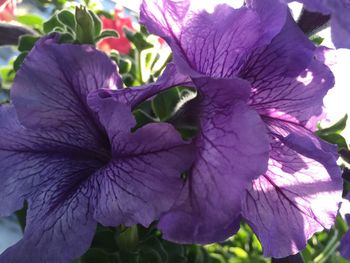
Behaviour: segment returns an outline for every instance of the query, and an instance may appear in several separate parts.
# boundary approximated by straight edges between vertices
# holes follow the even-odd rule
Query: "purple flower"
[[[339,249],[341,255],[345,258],[349,260],[350,260],[350,230],[348,230],[342,238]],[[349,202],[350,198],[350,194],[346,194],[348,195],[344,198],[341,209],[342,211],[339,213],[343,213],[342,212],[345,214],[345,218],[348,225],[350,224],[350,204]]]
[[[159,225],[165,239],[183,243],[205,243],[222,241],[237,231],[241,217],[248,221],[262,242],[266,256],[283,257],[296,253],[306,245],[306,241],[312,234],[325,228],[330,228],[334,221],[341,198],[342,182],[336,161],[338,157],[336,147],[318,139],[313,133],[315,120],[322,112],[322,99],[334,83],[333,76],[328,67],[314,57],[315,48],[298,28],[283,4],[273,0],[266,1],[254,0],[247,1],[245,6],[237,9],[214,1],[201,2],[197,5],[209,7],[205,10],[196,6],[197,1],[144,0],[141,9],[141,20],[151,32],[165,39],[172,48],[174,63],[169,65],[159,82],[142,92],[127,90],[116,92],[111,96],[123,101],[144,98],[176,84],[186,85],[190,80],[198,92],[199,100],[197,107],[200,131],[195,140],[197,149],[196,158],[184,189],[171,211],[162,216]]]
[[[347,259],[350,260],[350,245],[349,247],[350,241],[350,231],[346,232],[341,241],[341,244],[339,250],[342,256]]]
[[[321,13],[325,15],[331,15],[331,23],[330,21],[332,32],[332,39],[335,47],[340,48],[350,48],[350,15],[349,17],[350,9],[350,0],[322,0],[324,1],[316,0],[296,0],[299,2],[304,4],[306,9],[312,12],[317,12]],[[295,0],[289,0],[286,2],[290,2]]]
[[[28,202],[27,221],[23,239],[0,255],[0,263],[22,262],[27,263],[53,263],[68,262],[76,258],[89,248],[98,222],[109,227],[124,224],[128,226],[138,223],[146,226],[156,219],[173,204],[183,185],[180,173],[189,168],[192,158],[191,146],[183,141],[173,127],[167,124],[149,124],[133,133],[130,131],[136,124],[129,107],[112,99],[88,101],[88,93],[101,88],[108,89],[121,88],[121,78],[117,75],[115,65],[102,53],[87,45],[81,46],[65,44],[57,44],[57,36],[41,39],[25,60],[17,75],[11,93],[14,106],[4,106],[0,108],[0,174],[1,178],[0,193],[1,204],[0,213],[4,217],[23,207],[24,200]]]

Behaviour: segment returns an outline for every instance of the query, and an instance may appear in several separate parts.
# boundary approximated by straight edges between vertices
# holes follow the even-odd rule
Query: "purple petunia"
[[[327,66],[316,58],[314,45],[306,38],[293,21],[285,5],[276,0],[249,0],[241,8],[234,8],[219,1],[202,1],[144,0],[141,9],[141,20],[151,32],[165,39],[173,50],[173,63],[169,65],[158,83],[150,86],[141,92],[130,90],[111,92],[111,97],[104,94],[105,98],[112,97],[121,101],[139,100],[174,85],[189,85],[197,89],[199,102],[197,108],[200,132],[195,139],[196,157],[185,186],[176,203],[169,212],[162,216],[158,225],[166,239],[182,243],[205,243],[222,241],[238,230],[241,216],[250,224],[262,243],[265,255],[279,258],[294,254],[305,247],[307,239],[316,232],[333,225],[341,199],[342,185],[339,166],[335,163],[338,157],[336,147],[317,138],[313,133],[318,118],[322,113],[322,99],[334,83],[333,75]],[[172,78],[172,83],[166,82],[166,78]]]
[[[14,106],[1,106],[0,111],[0,175],[1,179],[0,192],[0,216],[6,216],[21,208],[25,200],[28,205],[26,226],[23,239],[0,255],[0,263],[55,263],[68,262],[82,255],[90,246],[98,222],[107,226],[141,224],[147,226],[170,208],[184,185],[180,174],[191,166],[193,153],[191,145],[184,141],[170,124],[149,124],[131,133],[131,129],[136,126],[130,107],[112,99],[89,98],[89,93],[98,89],[116,89],[121,88],[122,83],[115,66],[104,54],[87,45],[57,44],[57,35],[40,40],[25,60],[15,79],[11,94]]]
[[[350,231],[348,230],[344,235],[342,238],[340,245],[339,250],[342,256],[347,259],[350,260]],[[342,209],[344,209],[346,213],[345,218],[348,224],[350,224],[350,216],[349,205],[350,195],[348,194],[344,200],[344,201],[342,204]]]
[[[316,12],[331,16],[331,20],[330,23],[332,31],[332,39],[335,47],[340,48],[350,48],[350,0],[295,0],[304,4],[306,9],[312,12]],[[296,1],[294,0],[288,0],[287,2]]]

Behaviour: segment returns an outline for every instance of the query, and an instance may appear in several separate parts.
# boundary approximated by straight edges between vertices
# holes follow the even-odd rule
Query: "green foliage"
[[[330,127],[329,128],[321,129],[318,132],[317,130],[317,135],[321,136],[325,136],[333,134],[339,134],[345,129],[348,117],[346,113],[346,115],[336,123]]]
[[[95,33],[94,26],[94,21],[90,13],[85,7],[81,6],[76,8],[75,11],[76,26],[75,30],[76,36],[77,41],[82,44],[94,44]]]
[[[321,37],[317,35],[313,35],[315,36],[311,36],[310,39],[312,42],[318,46],[321,45],[324,39],[324,38]]]
[[[16,58],[14,62],[13,67],[15,71],[18,71],[21,65],[25,58],[28,54],[28,52],[26,51],[24,52],[23,52]]]
[[[171,89],[170,89],[160,93],[152,100],[152,107],[153,111],[160,121],[166,121],[170,119],[174,114],[177,106],[181,98],[181,94],[180,90],[176,87]]]
[[[24,14],[26,15],[17,16],[16,19],[19,22],[25,25],[33,28],[38,30],[42,30],[41,29],[43,25],[44,20],[41,16],[30,14]]]
[[[57,29],[61,32],[63,29],[64,31],[64,26],[59,20],[57,16],[58,15],[53,15],[49,20],[43,23],[43,30],[45,34],[48,34],[52,32],[57,31]]]
[[[138,51],[140,51],[153,47],[153,45],[146,40],[146,36],[140,32],[133,32],[126,28],[124,28],[124,32],[129,41],[133,43]]]
[[[20,37],[18,46],[18,50],[22,52],[27,52],[31,50],[36,42],[36,41],[40,38],[35,36],[29,35],[24,35]]]
[[[119,34],[114,30],[106,30],[102,31],[100,35],[99,35],[95,38],[95,42],[97,42],[104,38],[108,38],[112,37],[117,38],[119,37]]]
[[[319,137],[329,142],[338,146],[340,150],[344,149],[346,150],[348,149],[348,145],[345,139],[340,133],[345,129],[348,117],[346,114],[343,118],[336,123],[330,127],[323,129],[318,130],[316,133]]]
[[[58,21],[74,32],[75,28],[76,28],[76,24],[77,24],[74,16],[71,12],[67,10],[63,10],[57,14],[57,21]]]
[[[60,34],[60,43],[90,44],[94,45],[103,38],[110,37],[118,37],[117,31],[107,30],[101,32],[102,24],[98,16],[93,12],[85,7],[81,6],[75,8],[75,14],[68,10],[56,11],[45,23],[41,17],[34,15],[27,15],[19,16],[18,19],[22,23],[37,29],[38,33],[49,34],[55,32]],[[35,43],[41,36],[41,35],[34,36],[26,35],[21,37],[19,41],[18,50],[21,52],[13,64],[15,72],[17,71],[24,59]]]

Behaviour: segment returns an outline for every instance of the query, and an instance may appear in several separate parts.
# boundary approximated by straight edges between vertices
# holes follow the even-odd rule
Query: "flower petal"
[[[2,136],[0,143],[0,177],[1,181],[0,190],[0,215],[8,215],[21,208],[25,200],[28,201],[27,222],[23,239],[0,256],[0,262],[45,263],[49,262],[56,263],[67,262],[81,255],[89,246],[93,236],[96,223],[91,218],[89,205],[90,201],[90,193],[83,187],[97,169],[104,165],[104,161],[99,161],[95,154],[83,151],[62,141],[63,136],[58,133],[42,131],[38,132],[26,129],[19,124],[14,108],[10,106],[1,106],[0,111],[0,132]]]
[[[350,7],[348,7],[346,11],[346,12],[343,13],[343,15],[336,16],[332,16],[331,21],[331,26],[332,32],[331,30],[332,40],[333,42],[335,47],[340,48],[350,48],[350,31],[349,26],[350,28],[350,20],[347,16],[350,11]],[[341,20],[346,20],[342,17],[346,15],[348,21],[343,21]]]
[[[265,128],[263,123],[255,111],[250,110],[244,101],[244,96],[237,96],[240,90],[247,90],[249,95],[250,84],[241,80],[215,80],[208,78],[206,86],[202,86],[200,90],[203,92],[201,102],[202,110],[200,120],[201,131],[196,140],[197,154],[185,187],[179,199],[172,209],[160,219],[159,227],[163,233],[163,238],[182,243],[207,243],[221,241],[227,238],[235,232],[239,226],[239,220],[241,209],[241,200],[243,196],[245,187],[255,178],[266,170],[269,149],[267,136],[264,132]]]
[[[182,73],[195,76],[199,73],[214,77],[230,77],[236,73],[251,49],[269,43],[261,35],[265,33],[264,28],[266,28],[263,22],[268,21],[271,23],[270,19],[260,18],[256,10],[245,7],[239,9],[235,9],[225,4],[221,4],[216,1],[209,1],[200,4],[201,8],[196,5],[196,1],[150,0],[144,0],[141,9],[141,22],[145,24],[150,32],[158,35],[165,39],[171,47],[174,55],[174,62]],[[209,6],[215,7],[214,11],[210,13],[204,9]],[[276,14],[273,18],[285,20],[283,14],[280,16]]]
[[[51,175],[55,178],[60,176],[56,171],[64,170],[65,165],[63,159],[66,160],[86,161],[95,168],[104,165],[104,160],[99,161],[99,157],[96,153],[81,149],[64,141],[64,135],[59,133],[42,131],[38,132],[27,130],[19,124],[14,107],[8,106],[2,106],[0,109],[0,130],[3,139],[0,140],[0,175],[2,183],[0,187],[0,196],[1,204],[0,215],[8,215],[22,207],[24,200],[37,191],[42,185],[47,184]]]
[[[173,205],[184,184],[180,174],[189,169],[194,158],[194,147],[188,142],[183,141],[178,133],[170,124],[160,123],[149,124],[132,133],[130,132],[136,123],[132,116],[130,107],[120,103],[110,98],[99,99],[95,106],[99,104],[98,114],[101,122],[108,132],[112,148],[112,160],[105,168],[98,172],[97,180],[100,187],[95,215],[96,220],[106,225],[113,226],[121,224],[130,225],[140,223],[147,226]]]
[[[99,103],[98,101],[102,98],[113,97],[117,101],[130,106],[133,110],[137,106],[142,102],[154,96],[160,92],[175,86],[185,86],[192,87],[193,83],[189,77],[178,72],[175,65],[173,63],[169,63],[162,74],[155,83],[145,85],[138,87],[126,88],[118,90],[101,89],[91,93],[90,94],[88,99],[90,108],[95,109],[99,107]]]
[[[312,0],[298,0],[298,2],[300,2],[304,4],[306,9],[313,12],[317,12],[325,14],[330,14],[331,11],[327,4],[324,3],[329,2],[333,0],[327,1],[329,0],[324,1]],[[295,1],[293,0],[286,0],[289,2]]]
[[[336,163],[337,155],[336,147],[319,140],[310,132],[295,125],[288,125],[281,122],[272,121],[268,124],[271,130],[270,138],[272,150],[270,155],[269,166],[267,172],[254,181],[247,191],[243,203],[243,217],[247,220],[262,243],[265,257],[271,257],[280,258],[295,254],[305,247],[309,238],[316,232],[330,228],[334,223],[342,196],[342,182],[340,170]]]
[[[256,10],[259,15],[263,25],[264,34],[261,36],[265,39],[266,43],[269,43],[281,30],[285,23],[287,15],[287,9],[285,4],[278,0],[267,0],[263,1],[255,0],[246,0],[246,3],[249,8]],[[259,40],[262,41],[264,40]]]
[[[86,102],[88,93],[101,88],[119,88],[121,84],[121,80],[119,76],[116,72],[116,67],[106,55],[96,50],[92,46],[84,45],[58,44],[57,35],[49,37],[45,37],[38,42],[25,60],[17,74],[11,93],[11,97],[15,106],[20,122],[24,125],[31,128],[52,129],[62,130],[66,133],[71,133],[75,141],[81,145],[87,146],[91,144],[96,148],[100,148],[102,145],[93,145],[99,143],[106,147],[106,142],[101,142],[103,130],[96,121],[96,117],[88,107]]]
[[[350,241],[350,232],[347,232],[343,237],[341,241],[341,245],[339,249],[340,252],[342,256],[348,260],[350,260],[350,245],[349,247]]]
[[[248,62],[241,71],[239,76],[251,82],[253,87],[251,98],[249,104],[261,114],[290,121],[304,125],[314,116],[318,116],[322,115],[323,98],[329,90],[334,84],[334,79],[332,73],[329,68],[315,58],[313,58],[314,52],[314,47],[296,26],[293,21],[289,21],[281,32],[272,42],[272,43],[264,48],[258,49],[252,54]]]
[[[70,262],[83,254],[90,246],[95,232],[96,222],[92,219],[91,210],[91,189],[80,185],[71,192],[66,192],[68,187],[74,188],[76,186],[68,186],[62,180],[60,184],[54,181],[44,189],[40,189],[35,197],[30,200],[27,215],[27,222],[23,239],[0,255],[0,262],[45,263],[55,263]],[[82,172],[77,170],[77,163],[70,163],[66,159],[64,165],[74,167],[77,173]],[[85,169],[82,165],[79,169]],[[70,174],[73,176],[78,174]],[[60,188],[64,185],[64,189]]]

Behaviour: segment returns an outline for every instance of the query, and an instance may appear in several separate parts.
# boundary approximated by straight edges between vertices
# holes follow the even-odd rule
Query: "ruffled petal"
[[[126,88],[118,90],[103,89],[95,91],[90,93],[88,98],[89,104],[92,110],[100,106],[94,104],[100,100],[98,99],[104,98],[113,97],[113,99],[131,107],[133,109],[137,106],[142,102],[154,96],[160,92],[175,86],[182,86],[193,87],[193,84],[190,78],[186,75],[180,74],[173,63],[169,63],[162,74],[156,82],[138,87]]]
[[[87,96],[89,92],[102,88],[117,89],[120,85],[121,80],[116,71],[116,67],[106,55],[87,45],[56,44],[58,36],[54,35],[44,38],[37,43],[25,60],[17,74],[11,92],[11,97],[21,123],[27,127],[46,130],[53,129],[68,135],[72,138],[71,142],[80,146],[92,148],[99,151],[109,143],[102,139],[106,137],[102,127],[98,123],[96,117],[86,104]]]
[[[324,1],[314,0],[299,0],[297,1],[304,4],[306,9],[313,12],[317,12],[325,14],[330,14],[331,12],[331,10],[326,3],[331,1],[333,0],[327,1],[329,0]],[[292,2],[295,0],[287,0],[287,2]]]
[[[84,185],[73,185],[71,180],[68,185],[62,180],[58,180],[48,173],[48,179],[52,179],[50,183],[43,187],[37,190],[36,194],[29,201],[29,205],[27,215],[27,221],[23,239],[0,255],[0,263],[15,263],[19,262],[24,263],[55,263],[70,262],[83,254],[90,246],[95,232],[96,222],[92,219],[91,210],[91,189],[88,183]],[[59,171],[63,173],[68,172],[70,176],[76,176],[80,177],[86,173],[86,169],[85,165],[62,158],[62,160],[55,160],[56,163],[62,161],[62,166],[56,165],[56,169],[64,168]],[[63,170],[68,167],[67,171]]]
[[[299,126],[288,124],[274,120],[267,121],[270,128],[271,153],[267,172],[252,182],[243,200],[243,217],[247,220],[262,243],[265,257],[271,257],[280,258],[295,254],[305,247],[309,238],[316,232],[330,228],[334,223],[342,197],[342,181],[340,169],[337,165],[337,152],[336,147],[318,139],[310,132]]]
[[[350,260],[350,245],[349,247],[350,241],[350,232],[348,231],[343,237],[341,241],[341,246],[340,244],[339,250],[342,256],[348,260]]]
[[[287,12],[288,12],[287,8],[285,4],[279,0],[267,0],[263,1],[255,0],[246,0],[246,5],[256,11],[259,15],[261,22],[264,26],[262,28],[264,31],[260,40],[263,44],[263,42],[269,43],[281,30],[285,23],[287,16]]]
[[[348,16],[348,15],[350,11],[350,5],[342,15],[336,15],[332,16],[331,21],[331,31],[332,39],[333,43],[336,48],[350,48],[350,18],[345,18],[349,21],[341,21],[344,20],[343,16]]]
[[[101,122],[108,132],[112,148],[112,160],[105,168],[98,172],[97,180],[100,187],[95,212],[95,219],[105,225],[113,226],[121,224],[130,225],[140,223],[147,226],[172,206],[179,194],[184,184],[180,174],[189,169],[194,158],[194,147],[188,142],[183,141],[178,133],[170,124],[158,123],[149,124],[132,133],[130,131],[136,124],[129,107],[116,101],[112,98],[99,98],[94,104]]]
[[[96,223],[92,220],[91,211],[90,192],[93,188],[86,189],[86,183],[99,167],[105,164],[93,153],[79,149],[62,140],[59,133],[43,131],[38,132],[26,129],[19,124],[14,108],[10,106],[1,106],[0,111],[0,131],[2,135],[0,142],[0,177],[1,181],[0,190],[0,215],[8,215],[21,208],[26,200],[29,205],[27,213],[27,220],[24,238],[0,256],[0,263],[20,262],[27,263],[67,262],[81,255],[89,246],[93,236]]]
[[[276,28],[267,33],[264,28],[268,27],[264,22],[274,24],[276,21],[277,27],[285,18],[285,7],[277,8],[281,13],[275,14],[269,18],[259,16],[260,6],[257,9],[244,6],[238,9],[235,9],[228,5],[215,1],[208,1],[199,4],[194,1],[152,0],[144,0],[141,9],[141,22],[144,23],[150,32],[158,35],[165,39],[171,47],[174,55],[174,61],[181,72],[195,77],[198,73],[214,77],[230,77],[235,74],[242,64],[248,53],[254,48],[268,43],[276,32]],[[270,39],[264,36],[270,35]]]
[[[22,207],[24,200],[28,198],[41,187],[48,183],[50,177],[55,178],[60,177],[59,171],[65,169],[65,160],[69,161],[71,159],[78,161],[85,161],[90,165],[86,167],[96,167],[103,166],[105,160],[100,156],[93,152],[76,147],[63,140],[64,135],[53,132],[37,132],[26,129],[19,124],[14,108],[10,106],[2,106],[0,109],[0,130],[3,139],[0,140],[0,175],[2,183],[0,187],[0,198],[1,202],[0,215],[8,215]]]
[[[249,104],[261,114],[290,121],[304,125],[308,123],[311,117],[316,117],[322,114],[323,99],[329,89],[333,87],[334,83],[334,78],[332,73],[329,68],[315,58],[313,58],[315,50],[313,45],[296,26],[293,21],[288,21],[279,35],[273,40],[271,44],[252,53],[248,62],[241,71],[239,76],[251,82],[253,87]]]
[[[268,140],[263,123],[255,111],[249,109],[244,100],[245,96],[249,97],[250,84],[241,80],[222,80],[204,79],[200,89],[203,93],[201,99],[200,132],[196,139],[197,152],[196,159],[188,176],[186,185],[174,207],[161,218],[158,226],[163,233],[164,238],[173,241],[183,243],[206,243],[222,241],[234,233],[239,226],[239,220],[241,209],[241,200],[243,196],[245,187],[262,172],[266,170],[269,149]]]

